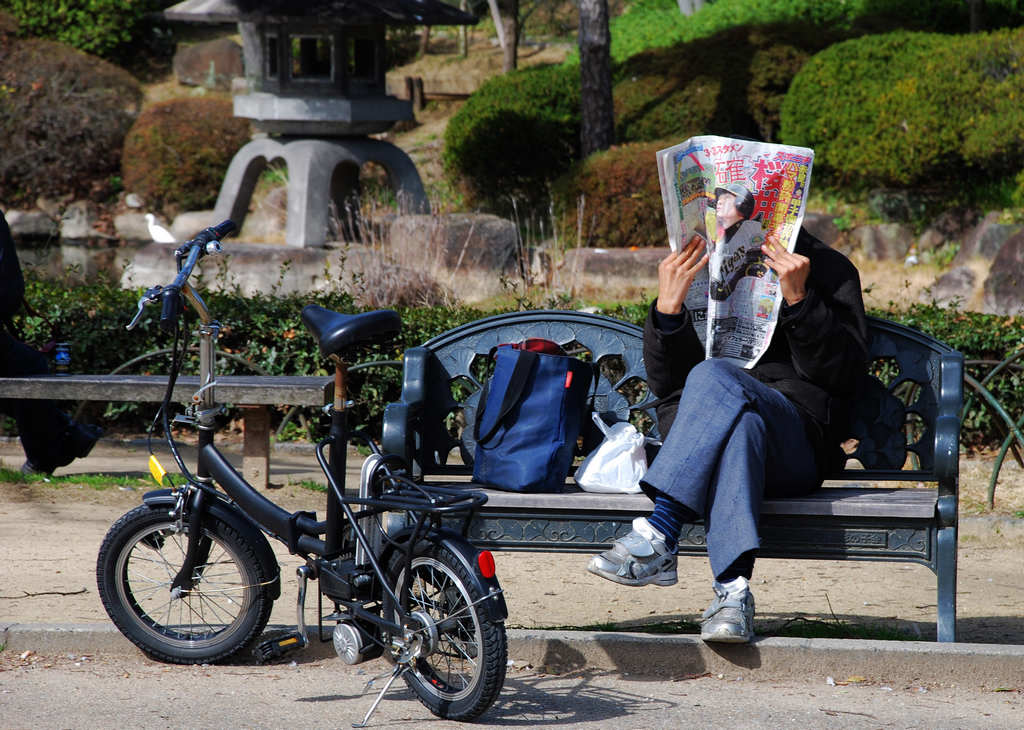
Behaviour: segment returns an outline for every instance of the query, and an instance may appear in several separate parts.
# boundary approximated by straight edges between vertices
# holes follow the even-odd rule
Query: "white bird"
[[[904,262],[904,267],[911,267],[917,265],[919,262],[916,246],[912,245],[909,250]]]
[[[155,216],[151,213],[146,213],[145,217],[149,234],[154,242],[161,243],[176,243],[175,237],[164,227],[156,223]]]

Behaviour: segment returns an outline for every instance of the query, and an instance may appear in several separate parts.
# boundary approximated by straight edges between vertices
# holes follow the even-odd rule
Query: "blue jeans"
[[[642,484],[650,497],[652,489],[668,495],[704,517],[708,551],[712,572],[717,577],[742,554],[759,547],[758,524],[763,497],[794,496],[811,492],[820,485],[813,447],[808,439],[800,412],[784,395],[753,378],[747,371],[725,360],[708,359],[691,369],[683,389],[676,418]]]

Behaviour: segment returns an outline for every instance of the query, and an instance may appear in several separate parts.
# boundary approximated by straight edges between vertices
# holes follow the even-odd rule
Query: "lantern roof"
[[[476,17],[438,0],[195,0],[185,0],[164,10],[164,18],[175,21],[219,23],[234,22],[282,22],[300,19],[343,25],[471,25],[477,22]]]

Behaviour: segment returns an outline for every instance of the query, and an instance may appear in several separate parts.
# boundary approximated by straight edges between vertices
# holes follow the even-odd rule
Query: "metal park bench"
[[[832,475],[821,490],[803,498],[767,500],[762,510],[762,557],[910,562],[929,566],[937,580],[937,640],[956,641],[956,580],[960,413],[963,384],[963,356],[940,342],[911,328],[869,317],[871,364],[862,381],[850,437],[846,469]],[[564,311],[533,311],[493,316],[450,330],[406,352],[401,400],[386,407],[382,439],[384,450],[404,456],[416,477],[431,483],[469,481],[474,447],[472,429],[492,347],[534,336],[550,339],[598,364],[600,373],[593,407],[609,421],[631,419],[651,436],[659,438],[642,357],[642,330],[634,325],[598,315]],[[570,482],[559,494],[519,494],[488,489],[489,500],[472,519],[469,536],[478,545],[500,550],[567,552],[593,552],[607,549],[611,542],[629,531],[633,517],[648,514],[652,505],[644,495],[607,495],[582,492]],[[704,525],[697,523],[684,527],[679,547],[680,555],[705,555]]]

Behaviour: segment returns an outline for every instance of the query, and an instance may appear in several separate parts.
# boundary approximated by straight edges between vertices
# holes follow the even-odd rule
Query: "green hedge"
[[[614,94],[617,140],[622,143],[669,138],[679,141],[695,134],[716,134],[756,137],[772,141],[779,126],[779,109],[792,79],[811,56],[841,38],[830,30],[802,25],[777,25],[735,26],[705,38],[639,53],[615,68]]]
[[[168,339],[159,332],[157,308],[150,306],[136,330],[129,332],[123,328],[135,310],[138,293],[109,285],[67,286],[56,283],[33,281],[28,284],[28,299],[43,314],[59,322],[70,335],[74,368],[81,372],[107,373],[132,358],[170,345]],[[203,296],[223,326],[220,347],[253,362],[271,374],[328,374],[327,362],[320,357],[312,337],[306,333],[298,317],[303,305],[313,302],[342,311],[355,311],[347,294],[263,295],[249,298],[211,291]],[[951,310],[931,305],[916,305],[905,311],[876,311],[870,312],[926,332],[961,351],[967,360],[1000,361],[1024,346],[1024,319]],[[451,328],[496,313],[467,308],[402,308],[403,332],[391,343],[364,348],[353,360],[357,362],[399,360],[403,351]],[[354,372],[350,381],[356,405],[350,418],[378,434],[384,405],[399,398],[401,381],[398,368],[382,367]],[[1002,433],[990,410],[977,401],[964,422],[963,443],[972,447],[994,447],[1002,441]],[[100,421],[109,428],[136,431],[146,427],[154,409],[112,403]],[[1024,376],[1016,370],[992,385],[994,392],[1008,412],[1019,415],[1024,411]],[[647,311],[646,303],[638,302],[604,310],[604,314],[641,325]],[[29,342],[42,342],[50,336],[42,321],[32,317],[21,317]],[[135,372],[166,373],[166,357],[144,360]],[[223,372],[247,372],[228,359],[222,359]],[[967,370],[980,380],[991,366],[980,365]]]
[[[89,53],[105,57],[117,57],[142,34],[147,15],[175,3],[161,0],[0,0],[0,9],[8,9],[19,23],[22,34],[61,42]]]
[[[481,86],[451,119],[446,127],[443,161],[446,172],[464,185],[471,203],[482,203],[495,210],[507,212],[512,199],[534,205],[545,198],[545,183],[565,171],[579,155],[580,135],[578,70],[567,67],[546,66],[521,70],[490,79]]]
[[[772,138],[779,126],[779,110],[790,81],[805,61],[837,37],[819,28],[781,26],[733,28],[694,42],[642,53],[615,68],[613,86],[617,140],[621,143],[658,140],[676,142],[694,134],[717,134]],[[471,201],[505,213],[512,197],[529,206],[545,202],[548,184],[566,172],[579,155],[580,116],[578,68],[568,66],[524,70],[491,79],[478,90],[452,118],[445,133],[444,163],[448,174],[465,185]],[[651,175],[654,167],[648,164],[630,176]]]
[[[958,33],[966,31],[969,22],[968,4],[962,0],[845,0],[841,2],[825,2],[819,0],[715,0],[691,17],[680,15],[676,0],[633,0],[626,12],[611,21],[612,55],[615,60],[623,60],[649,48],[664,47],[707,36],[737,25],[788,23],[855,32],[885,32],[900,28]],[[982,6],[982,27],[988,29],[1017,26],[1024,20],[1024,5],[1017,0],[988,0]]]
[[[815,174],[846,185],[963,188],[966,179],[987,179],[1015,174],[1024,168],[1024,111],[1020,103],[1024,90],[1024,73],[1019,60],[1024,51],[1024,28],[987,34],[955,36],[901,32],[853,39],[828,48],[806,63],[793,81],[781,109],[782,141],[815,148]]]

